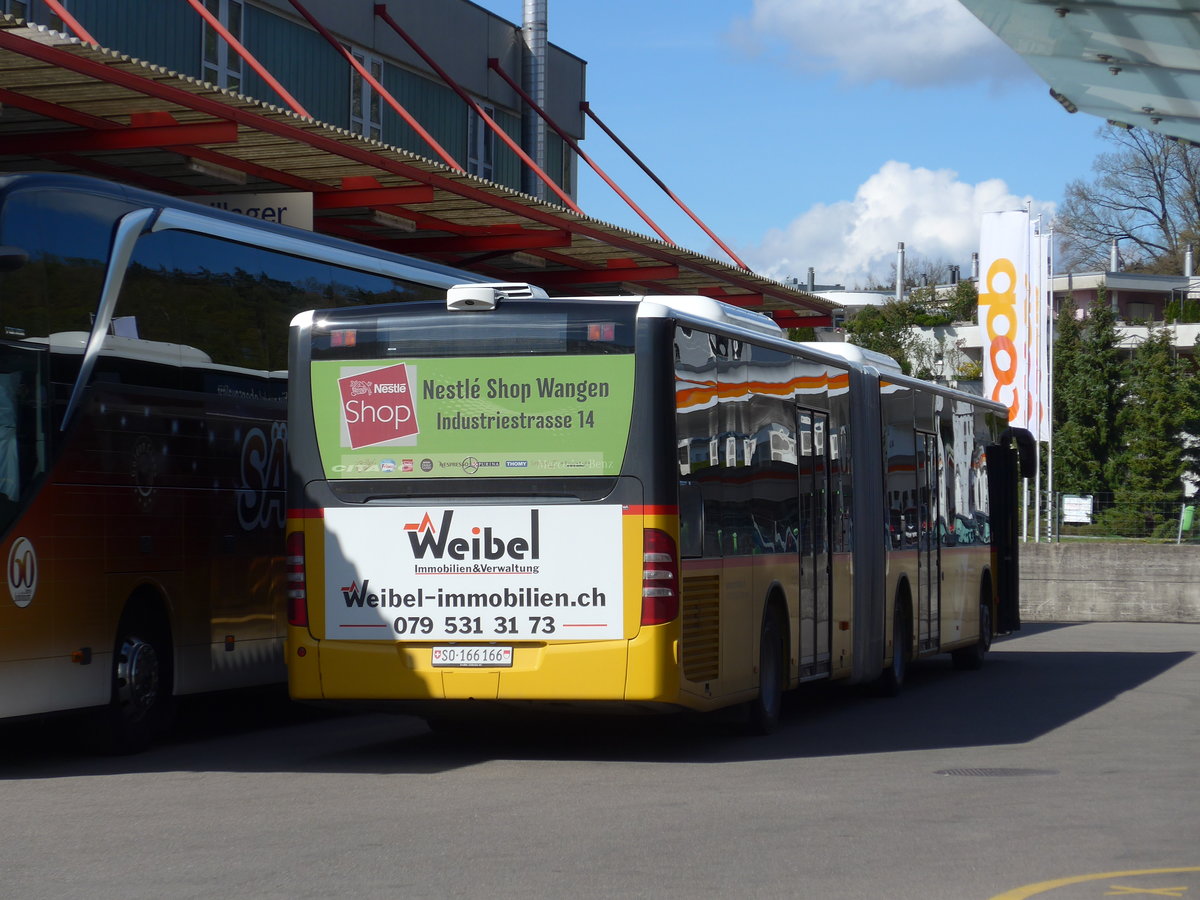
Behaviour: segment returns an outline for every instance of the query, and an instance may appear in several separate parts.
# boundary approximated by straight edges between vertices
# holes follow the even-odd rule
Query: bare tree
[[[1147,272],[1181,272],[1185,245],[1200,236],[1200,148],[1187,146],[1155,132],[1107,127],[1100,134],[1118,149],[1098,156],[1092,167],[1095,177],[1092,181],[1076,180],[1069,184],[1055,225],[1067,270],[1107,269],[1111,242],[1117,238],[1126,269]]]

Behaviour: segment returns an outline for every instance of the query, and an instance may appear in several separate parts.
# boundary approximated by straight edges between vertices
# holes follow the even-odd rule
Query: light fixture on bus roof
[[[461,284],[450,287],[447,292],[447,309],[452,310],[469,310],[482,311],[494,309],[502,299],[529,299],[534,298],[547,299],[548,295],[540,288],[524,283],[484,283],[482,284]]]

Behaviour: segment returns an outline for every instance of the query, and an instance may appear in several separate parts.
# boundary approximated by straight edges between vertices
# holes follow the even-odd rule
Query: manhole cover
[[[1055,770],[1028,768],[1005,768],[965,767],[939,770],[933,774],[945,776],[1007,777],[1046,775],[1058,774]]]

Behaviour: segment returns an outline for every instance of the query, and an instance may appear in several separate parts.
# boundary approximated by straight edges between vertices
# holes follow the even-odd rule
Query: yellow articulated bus
[[[1016,628],[1015,439],[1000,405],[903,376],[889,359],[859,350],[793,343],[766,317],[701,297],[554,299],[527,285],[463,285],[450,288],[444,301],[302,312],[292,322],[289,352],[288,666],[291,696],[307,701],[400,701],[434,721],[476,707],[567,702],[601,709],[706,710],[746,703],[754,730],[768,732],[778,724],[783,692],[811,680],[879,681],[895,691],[915,657],[950,652],[962,666],[978,666],[995,630]]]
[[[273,226],[160,195],[72,175],[0,175],[0,563],[5,564],[7,592],[0,588],[0,719],[91,708],[100,715],[81,718],[75,736],[117,750],[137,750],[167,722],[174,695],[283,681],[286,365],[288,322],[306,308],[430,299],[472,276],[288,228]]]

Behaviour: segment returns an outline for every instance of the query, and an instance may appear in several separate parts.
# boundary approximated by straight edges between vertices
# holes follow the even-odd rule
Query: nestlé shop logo
[[[344,420],[347,426],[351,449],[383,444],[418,434],[419,430],[414,406],[407,364],[398,364],[374,370],[341,377],[339,383]]]

